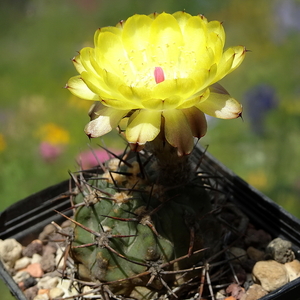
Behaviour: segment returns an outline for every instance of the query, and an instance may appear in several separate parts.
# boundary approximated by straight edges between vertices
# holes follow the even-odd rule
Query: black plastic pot
[[[197,161],[201,160],[201,166],[203,170],[212,174],[223,177],[219,184],[232,195],[232,200],[249,218],[253,224],[259,228],[263,229],[274,237],[281,237],[292,242],[297,254],[300,247],[300,221],[270,199],[255,189],[207,153],[203,154],[203,149],[199,147],[194,151],[193,158]],[[53,221],[58,222],[62,219],[53,210],[63,210],[69,206],[69,200],[66,196],[66,199],[54,200],[60,195],[69,191],[70,185],[69,179],[30,196],[16,203],[8,208],[0,214],[0,239],[14,238],[24,245],[35,239],[45,226]],[[300,277],[279,289],[261,298],[261,300],[300,300]],[[22,292],[0,263],[0,276],[7,285],[16,299],[26,300]]]

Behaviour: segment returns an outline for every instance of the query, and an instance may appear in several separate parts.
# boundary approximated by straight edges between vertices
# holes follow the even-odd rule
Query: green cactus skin
[[[82,185],[74,203],[78,207],[74,218],[76,222],[90,230],[74,224],[74,238],[72,244],[72,257],[78,265],[79,279],[97,282],[114,282],[125,278],[129,279],[110,285],[115,293],[127,295],[137,286],[146,286],[153,290],[161,290],[164,282],[173,285],[175,276],[162,273],[153,275],[154,280],[149,281],[154,272],[148,272],[152,268],[158,272],[160,265],[166,264],[164,270],[171,270],[175,267],[166,263],[172,260],[206,247],[210,247],[209,254],[217,250],[220,233],[220,229],[217,222],[211,214],[210,198],[204,188],[201,179],[197,178],[180,186],[163,186],[149,182],[141,177],[141,171],[137,163],[132,163],[129,167],[123,164],[118,168],[119,161],[114,159],[110,161],[107,172],[98,179],[92,179]],[[189,268],[204,259],[205,251],[176,263],[176,269],[184,269]],[[149,170],[145,169],[142,173],[155,173],[150,166]]]

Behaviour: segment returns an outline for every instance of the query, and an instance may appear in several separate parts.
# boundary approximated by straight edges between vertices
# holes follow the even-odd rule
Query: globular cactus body
[[[81,205],[77,210],[75,216],[74,239],[72,245],[72,256],[78,264],[79,277],[85,280],[105,282],[110,282],[122,279],[129,279],[118,285],[117,292],[128,294],[136,286],[149,286],[153,289],[159,290],[163,287],[162,282],[174,282],[174,276],[160,271],[160,266],[164,266],[163,271],[174,269],[174,265],[168,263],[174,259],[184,256],[205,247],[215,247],[219,231],[216,221],[210,213],[211,209],[210,199],[204,188],[200,178],[182,186],[168,187],[149,183],[141,178],[138,164],[134,163],[129,167],[121,166],[115,173],[107,172],[98,179],[88,180],[81,189],[75,200],[75,205]],[[190,268],[203,257],[205,251],[186,259],[180,260],[176,265],[177,269]],[[154,275],[153,280],[149,283],[150,277]]]

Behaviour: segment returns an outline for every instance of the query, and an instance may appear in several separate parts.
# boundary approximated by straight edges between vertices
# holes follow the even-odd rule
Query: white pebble
[[[58,269],[63,269],[64,267],[64,256],[63,258],[64,253],[64,249],[58,248],[56,253],[55,262]]]
[[[15,262],[15,264],[14,269],[17,270],[25,269],[31,262],[31,258],[27,257],[23,257],[19,259]]]
[[[26,271],[22,270],[24,271],[20,271],[16,273],[13,277],[13,280],[18,284],[20,282],[21,282],[30,277],[30,274]]]
[[[51,299],[59,298],[63,296],[64,296],[65,293],[64,292],[62,289],[55,287],[56,288],[51,288],[49,292],[49,295]]]
[[[31,264],[32,262],[32,264],[35,263],[40,263],[42,259],[42,256],[36,253],[35,252],[32,256]]]
[[[75,284],[70,281],[72,280],[64,279],[58,282],[57,288],[59,288],[64,291],[64,297],[68,297],[77,295],[78,293],[78,292],[74,286],[72,285]]]
[[[86,295],[90,296],[93,296],[95,294],[93,292],[89,293],[87,292],[93,291],[93,289],[89,286],[84,286],[83,289],[82,293],[85,293],[83,294],[87,293],[89,294]]]
[[[48,289],[55,288],[58,284],[60,280],[60,278],[58,277],[44,276],[46,277],[41,278],[38,283],[37,285],[39,289]]]
[[[22,245],[19,243],[14,239],[7,239],[5,240],[0,240],[0,259],[2,260],[6,267],[11,268],[12,268],[17,260],[21,257],[22,249]]]
[[[289,278],[290,282],[291,281],[295,279],[300,277],[300,264],[299,260],[294,260],[294,261],[286,263],[285,262],[285,267],[287,271]]]

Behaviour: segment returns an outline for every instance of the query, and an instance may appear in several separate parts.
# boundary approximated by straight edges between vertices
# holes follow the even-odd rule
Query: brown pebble
[[[260,261],[264,259],[264,255],[265,255],[263,251],[257,249],[252,246],[251,246],[247,248],[247,254],[249,258],[257,262],[258,261]]]
[[[49,245],[45,245],[43,251],[43,257],[44,257],[48,255],[55,254],[57,250],[57,247],[54,247]]]
[[[242,264],[242,266],[246,272],[247,273],[252,273],[252,270],[256,262],[257,261],[255,261],[251,259],[247,259],[247,261]]]
[[[34,287],[31,287],[25,290],[24,293],[25,296],[27,300],[33,300],[36,296],[38,293],[38,287],[36,286],[32,286]]]
[[[247,255],[245,250],[241,248],[237,247],[232,247],[228,249],[228,259],[230,259],[231,263],[242,263],[246,261],[247,259]]]
[[[51,234],[55,233],[56,229],[54,225],[50,224],[48,224],[48,225],[44,227],[43,231],[41,232],[39,236],[39,240],[44,241],[44,240],[48,240],[48,238]]]
[[[254,227],[250,226],[249,225],[248,231],[247,229],[245,240],[244,240],[247,246],[252,246],[259,249],[264,248],[269,244],[272,239],[270,234],[261,229],[257,230]]]
[[[65,220],[61,225],[62,228],[68,228],[72,227],[72,222],[69,220]]]
[[[43,245],[41,241],[39,240],[33,240],[28,246],[24,248],[22,252],[23,256],[32,257],[34,253],[35,254],[39,254],[42,255],[43,249]]]
[[[43,269],[42,271],[41,264],[39,263],[33,263],[35,264],[31,264],[26,268],[26,272],[28,272],[32,277],[39,278],[43,276],[44,274]]]
[[[40,262],[42,270],[47,273],[54,271],[56,269],[56,265],[55,258],[54,254],[51,254],[47,256],[43,256],[43,258],[41,262]]]

